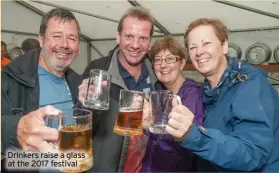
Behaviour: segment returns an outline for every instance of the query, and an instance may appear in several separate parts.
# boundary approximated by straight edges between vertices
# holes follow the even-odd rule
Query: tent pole
[[[268,12],[253,8],[249,7],[239,4],[229,1],[219,0],[212,0],[215,2],[231,6],[245,10],[252,12],[253,12],[263,15],[278,19],[279,19],[279,15],[277,15],[273,13]]]
[[[166,35],[171,35],[171,34],[162,24],[161,26],[161,22],[160,24],[153,16],[154,24],[155,26]],[[142,6],[135,0],[128,0],[129,3],[134,6]]]

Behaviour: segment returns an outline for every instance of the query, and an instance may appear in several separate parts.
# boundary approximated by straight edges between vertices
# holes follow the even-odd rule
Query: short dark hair
[[[2,41],[1,42],[1,46],[3,46],[7,47],[6,43]]]
[[[23,52],[27,52],[33,49],[40,49],[40,44],[38,40],[31,38],[27,38],[29,39],[24,40],[21,46],[21,48]]]
[[[120,34],[123,28],[123,22],[125,18],[130,17],[137,18],[139,20],[145,21],[149,21],[151,24],[150,38],[153,34],[154,26],[154,21],[153,17],[148,10],[142,7],[138,6],[134,7],[132,7],[128,9],[124,15],[122,16],[118,25],[118,32],[120,32]]]
[[[79,24],[77,20],[72,12],[66,9],[62,8],[55,8],[53,9],[44,15],[41,21],[39,33],[43,36],[45,35],[46,29],[49,21],[52,17],[56,17],[61,23],[61,21],[64,22],[75,21],[77,25],[78,29],[78,34],[80,37],[80,28]]]

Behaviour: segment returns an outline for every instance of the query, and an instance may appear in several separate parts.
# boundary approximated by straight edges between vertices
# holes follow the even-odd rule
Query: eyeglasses
[[[122,38],[128,42],[134,42],[134,41],[136,38],[138,42],[141,43],[146,43],[150,41],[150,38],[148,37],[141,37],[137,38],[131,35],[124,35],[126,36],[121,36],[121,38]]]
[[[171,64],[176,62],[180,60],[181,60],[181,58],[177,56],[170,56],[163,59],[161,58],[154,58],[153,63],[155,65],[161,65],[163,60],[166,60],[164,61],[168,64]]]

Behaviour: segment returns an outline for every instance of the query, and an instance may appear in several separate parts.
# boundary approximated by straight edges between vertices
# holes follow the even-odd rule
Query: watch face
[[[237,52],[234,48],[230,47],[229,47],[228,51],[228,55],[231,57],[236,58],[238,58],[238,56]]]
[[[260,64],[266,61],[267,57],[267,55],[265,49],[261,47],[256,47],[252,48],[249,52],[249,62],[255,64]]]

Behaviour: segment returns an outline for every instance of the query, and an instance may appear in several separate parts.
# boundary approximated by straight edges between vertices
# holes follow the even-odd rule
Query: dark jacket
[[[263,71],[251,65],[233,58],[229,58],[229,62],[226,70],[222,76],[220,81],[215,88],[211,88],[207,80],[205,82],[205,91],[204,100],[206,115],[204,123],[204,128],[194,124],[181,144],[182,146],[191,150],[199,156],[198,167],[198,171],[215,172],[238,172],[242,171],[261,172],[279,172],[279,106],[279,98],[275,90],[267,79],[267,74]]]
[[[95,115],[93,119],[95,125],[93,132],[93,145],[94,165],[91,171],[96,172],[122,172],[129,144],[129,137],[124,137],[117,134],[113,132],[114,124],[117,112],[118,112],[118,104],[120,89],[127,89],[123,80],[119,73],[117,61],[119,50],[118,46],[111,51],[110,51],[108,56],[92,61],[89,65],[85,70],[83,76],[84,78],[88,78],[91,69],[100,69],[109,71],[112,76],[110,94],[110,106],[109,110],[105,111],[94,111],[92,115]],[[145,56],[144,62],[148,70],[150,79],[154,89],[157,80],[153,71],[151,64]]]
[[[1,152],[2,160],[4,156],[7,149],[17,148],[21,148],[21,147],[17,139],[17,126],[19,121],[22,116],[26,114],[39,108],[39,97],[40,90],[38,76],[38,67],[40,50],[33,50],[17,58],[9,64],[3,68],[1,83],[1,92],[2,96],[1,101],[1,116],[2,120],[1,125],[2,148]],[[70,68],[65,72],[66,79],[72,95],[73,103],[76,103],[78,94],[78,87],[82,81],[82,77],[75,72]]]

